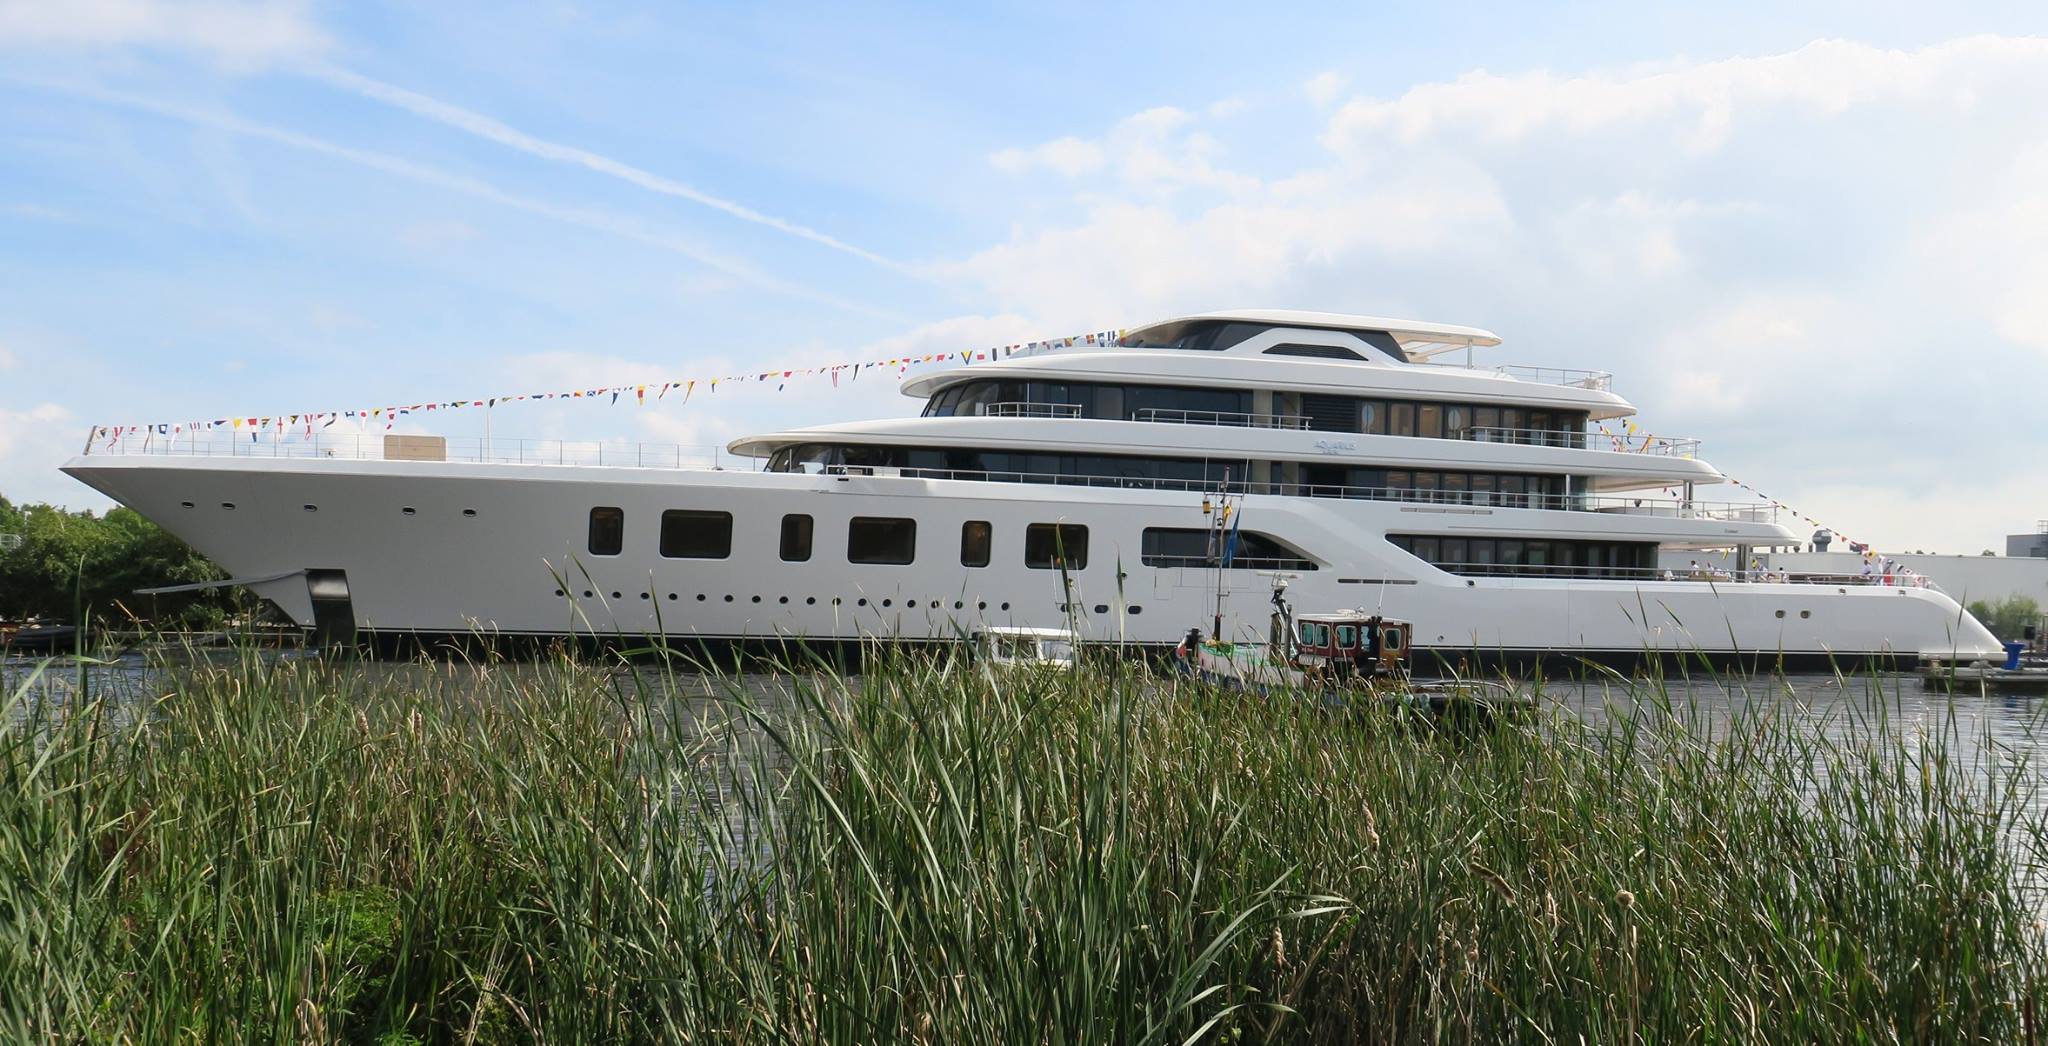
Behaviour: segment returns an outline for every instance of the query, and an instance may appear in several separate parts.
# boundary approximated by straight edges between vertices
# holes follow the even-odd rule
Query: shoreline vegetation
[[[1614,680],[1612,713],[1584,718],[1555,705],[1529,721],[1482,732],[1445,732],[1377,709],[1335,714],[1314,701],[1248,697],[1123,665],[993,676],[941,660],[884,656],[853,678],[811,664],[762,682],[576,658],[386,665],[241,652],[162,669],[133,692],[98,692],[82,666],[66,688],[31,673],[0,696],[0,1035],[14,1041],[727,1042],[2024,1041],[2038,1038],[2044,998],[2041,866],[2048,830],[2025,754],[1958,732],[1955,716],[1901,718],[1878,678],[1844,680],[1864,695],[1823,732],[1793,700],[1753,700],[1715,719],[1675,701],[1661,682]]]

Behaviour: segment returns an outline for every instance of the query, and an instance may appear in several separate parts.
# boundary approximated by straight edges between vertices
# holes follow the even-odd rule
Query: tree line
[[[43,504],[16,505],[0,495],[0,535],[18,535],[18,540],[0,537],[0,619],[72,621],[88,611],[96,621],[138,621],[161,627],[214,628],[249,604],[250,598],[239,589],[213,589],[159,596],[135,596],[135,589],[224,579],[227,575],[185,543],[129,508],[116,507],[102,515]]]

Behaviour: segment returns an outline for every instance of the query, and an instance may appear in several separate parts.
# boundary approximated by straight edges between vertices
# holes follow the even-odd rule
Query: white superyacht
[[[596,464],[484,442],[468,453],[434,440],[307,441],[289,448],[118,441],[69,461],[64,471],[165,526],[303,626],[377,636],[656,635],[722,640],[959,639],[992,626],[1074,628],[1084,639],[1164,646],[1220,615],[1226,633],[1264,634],[1272,575],[1286,576],[1293,604],[1305,609],[1363,607],[1411,622],[1418,660],[1567,655],[1631,660],[1652,652],[1809,663],[1995,657],[1995,638],[1938,588],[1837,578],[1661,572],[1659,549],[1763,549],[1800,544],[1768,505],[1708,503],[1696,491],[1724,479],[1685,442],[1603,432],[1635,412],[1600,373],[1471,365],[1471,351],[1501,340],[1480,328],[1327,313],[1251,310],[1178,318],[1127,331],[1117,344],[1004,359],[913,376],[901,390],[924,401],[922,416],[762,433],[729,444],[751,468],[686,468],[637,452]],[[1234,504],[1224,570],[1214,508]]]

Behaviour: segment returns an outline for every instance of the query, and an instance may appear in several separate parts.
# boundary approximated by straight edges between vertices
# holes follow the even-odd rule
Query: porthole
[[[840,606],[843,600],[839,597],[833,597],[831,601],[831,605],[836,606]]]
[[[616,599],[622,598],[621,592],[614,590],[611,594],[611,598]]]
[[[1000,604],[1000,609],[1007,612],[1010,608],[1010,602],[1004,602]]]
[[[885,598],[882,602],[882,607],[888,607],[892,606],[892,599]]]
[[[638,597],[643,600],[647,600],[651,598],[651,594],[647,592],[641,592]]]
[[[402,508],[401,511],[403,515],[410,516],[416,515],[416,508],[408,506]]]
[[[984,601],[977,601],[977,610],[982,611],[986,611],[988,604]]]
[[[807,597],[805,601],[807,605],[815,605],[816,601],[816,597]]]
[[[758,604],[762,602],[762,597],[758,595],[754,595],[752,598],[752,603]]]
[[[781,596],[777,601],[781,604],[785,604],[785,605],[789,603],[789,597],[785,596]]]
[[[318,511],[318,506],[311,504],[302,505],[302,510],[309,513],[313,513]]]
[[[857,606],[865,607],[869,602],[865,597],[857,599]]]
[[[963,601],[955,600],[952,607],[956,610],[963,609],[964,605]]]
[[[1799,613],[1802,619],[1810,619],[1812,616],[1812,610],[1803,610]]]
[[[905,607],[913,609],[917,607],[917,600],[908,600]]]
[[[1775,612],[1775,617],[1782,620],[1786,615],[1785,610],[1780,609]]]
[[[563,589],[558,588],[554,590],[554,596],[561,597],[565,595],[565,593]]]
[[[190,509],[195,507],[195,503],[191,501],[183,501],[179,504],[184,508]]]
[[[675,601],[678,597],[677,593],[672,592],[668,593],[666,598],[671,601]]]
[[[1093,612],[1099,614],[1107,613],[1109,609],[1108,605],[1104,604],[1098,604],[1093,607]]]
[[[231,511],[236,509],[236,505],[231,502],[222,502],[221,505],[222,509]]]
[[[462,514],[464,517],[473,518],[477,516],[477,511],[472,508],[466,508],[462,510]]]
[[[1130,605],[1128,608],[1128,613],[1134,616],[1142,614],[1143,610],[1143,605]]]
[[[700,593],[696,595],[696,600],[699,602],[705,602],[707,598],[706,594]]]
[[[724,597],[724,602],[729,603],[734,602],[735,597],[731,594],[726,594]]]
[[[585,599],[592,598],[594,594],[591,590],[584,590],[582,594]]]

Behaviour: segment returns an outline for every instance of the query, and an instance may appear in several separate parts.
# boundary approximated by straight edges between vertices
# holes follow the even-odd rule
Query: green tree
[[[103,516],[39,504],[18,507],[0,497],[0,531],[21,534],[20,547],[0,552],[0,617],[70,619],[84,609],[101,619],[126,620],[132,617],[160,625],[201,626],[220,621],[234,597],[228,592],[213,590],[156,597],[136,596],[135,589],[219,579],[226,575],[183,542],[128,508],[115,508]]]
[[[2042,618],[2042,609],[2032,597],[2016,594],[1997,601],[1975,601],[1969,604],[1969,612],[2002,641],[2022,638],[2027,626],[2038,626]]]

